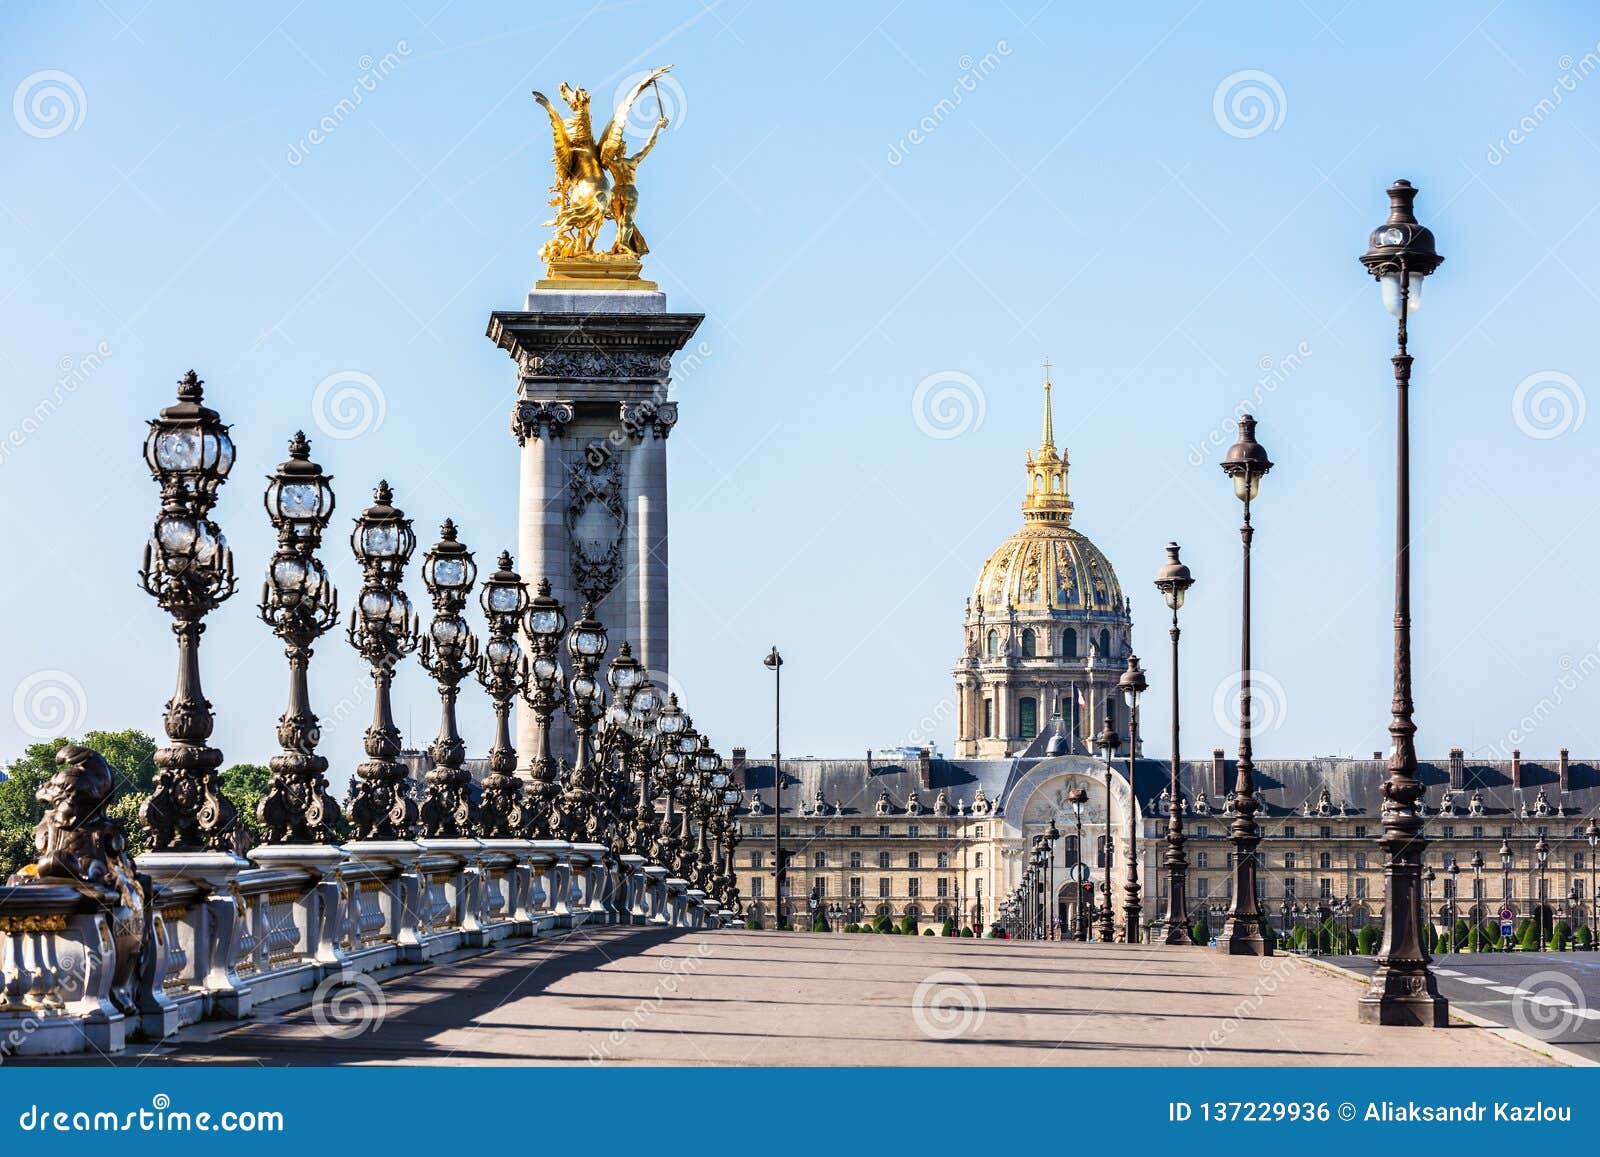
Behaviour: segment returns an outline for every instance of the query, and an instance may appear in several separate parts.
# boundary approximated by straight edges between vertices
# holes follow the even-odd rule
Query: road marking
[[[1547,994],[1531,995],[1528,1002],[1546,1006],[1567,1008],[1571,1007],[1571,1002],[1564,997]]]
[[[1529,995],[1527,990],[1517,987],[1494,985],[1489,990],[1508,995]]]
[[[1461,983],[1476,985],[1492,985],[1493,981],[1488,978],[1465,976],[1460,976]]]
[[[1435,967],[1433,971],[1436,976],[1457,977],[1463,975],[1456,971],[1449,969]]]
[[[1566,1010],[1572,1015],[1586,1019],[1595,1020],[1600,1020],[1600,1009],[1584,1008],[1574,1008]]]

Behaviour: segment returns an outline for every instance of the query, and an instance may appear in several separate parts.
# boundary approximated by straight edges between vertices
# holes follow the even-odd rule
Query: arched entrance
[[[1089,927],[1093,922],[1095,898],[1092,884],[1081,884],[1075,880],[1069,879],[1060,886],[1057,893],[1057,914],[1061,939],[1074,939],[1078,937],[1080,927]]]

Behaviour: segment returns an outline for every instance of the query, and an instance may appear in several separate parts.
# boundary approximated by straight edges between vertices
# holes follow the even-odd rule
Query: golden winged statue
[[[555,232],[540,249],[540,256],[557,280],[607,278],[637,279],[640,257],[649,251],[635,221],[638,198],[634,175],[668,123],[657,92],[658,119],[646,142],[630,156],[624,130],[633,105],[646,88],[651,87],[671,66],[652,71],[630,89],[598,136],[593,132],[588,91],[563,83],[558,92],[573,115],[565,120],[545,95],[535,90],[532,95],[550,117],[554,143],[555,178],[551,188],[555,216],[544,224]],[[616,222],[616,237],[608,253],[597,253],[594,246],[607,219]]]

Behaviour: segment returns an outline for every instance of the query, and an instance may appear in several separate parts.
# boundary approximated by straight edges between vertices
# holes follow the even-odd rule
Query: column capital
[[[657,438],[665,440],[678,420],[678,406],[676,402],[647,400],[636,402],[621,402],[620,407],[620,421],[628,437],[636,444],[644,440],[647,433],[653,432]]]
[[[569,402],[522,399],[515,403],[511,412],[510,429],[520,445],[525,445],[528,438],[540,439],[542,429],[547,431],[553,437],[560,437],[567,425],[574,419],[574,408]]]

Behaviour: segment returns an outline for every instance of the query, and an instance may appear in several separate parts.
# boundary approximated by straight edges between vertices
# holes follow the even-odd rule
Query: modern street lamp
[[[1383,797],[1385,903],[1383,934],[1371,983],[1358,1008],[1363,1023],[1442,1027],[1448,1023],[1448,1002],[1440,995],[1429,965],[1430,955],[1408,913],[1414,912],[1426,841],[1417,808],[1423,789],[1417,778],[1411,656],[1409,394],[1412,359],[1407,350],[1408,315],[1420,302],[1422,281],[1441,264],[1432,233],[1417,222],[1412,206],[1418,190],[1402,179],[1389,188],[1390,217],[1372,233],[1362,263],[1379,282],[1385,307],[1397,320],[1397,351],[1393,358],[1397,403],[1395,601],[1391,748]]]
[[[782,798],[783,780],[781,754],[781,667],[784,661],[774,644],[762,664],[774,674],[774,750],[773,759],[774,781],[773,790],[774,824],[773,848],[774,860],[774,906],[780,905],[785,869],[782,846]],[[777,926],[781,928],[781,917]]]
[[[1115,931],[1111,895],[1111,870],[1114,843],[1111,824],[1113,759],[1122,742],[1114,727],[1112,700],[1107,694],[1105,717],[1102,730],[1096,738],[1096,745],[1105,763],[1105,816],[1103,841],[1104,869],[1098,931],[1101,942],[1108,943],[1114,939]]]
[[[394,494],[386,481],[380,481],[372,505],[356,519],[351,538],[353,552],[363,568],[365,581],[347,626],[347,639],[368,663],[374,688],[374,714],[365,736],[366,761],[359,765],[347,805],[353,839],[360,841],[390,841],[411,839],[417,821],[417,806],[406,786],[407,770],[396,760],[401,750],[401,737],[392,713],[392,686],[396,665],[419,646],[418,622],[411,603],[399,584],[417,542],[410,521],[393,503]]]
[[[215,720],[202,688],[198,652],[204,617],[233,594],[236,588],[232,554],[221,532],[208,516],[236,456],[228,428],[215,411],[203,405],[203,383],[191,369],[178,384],[177,401],[151,421],[143,452],[154,479],[160,483],[162,506],[139,575],[143,587],[171,617],[178,646],[178,685],[165,707],[164,725],[169,745],[156,751],[154,790],[141,807],[140,818],[149,832],[152,852],[233,852],[236,841],[237,817],[234,806],[221,794],[217,771],[224,755],[208,744]]]
[[[1083,829],[1083,811],[1088,799],[1087,789],[1080,785],[1069,789],[1065,800],[1072,806],[1076,828],[1077,863],[1071,866],[1075,897],[1075,938],[1082,943],[1088,941],[1090,924],[1088,905],[1084,896],[1085,885],[1089,880],[1088,868],[1084,856]],[[1089,890],[1092,897],[1092,886]]]
[[[528,690],[531,669],[516,636],[531,601],[520,575],[514,570],[511,553],[502,550],[495,571],[483,582],[479,600],[488,626],[488,637],[475,674],[492,701],[495,718],[495,739],[488,753],[487,770],[482,786],[479,814],[484,836],[493,839],[526,838],[531,817],[523,802],[523,782],[516,776],[517,754],[510,734],[510,714],[513,701]]]
[[[1515,912],[1511,905],[1511,872],[1514,856],[1508,839],[1503,839],[1498,853],[1501,860],[1503,873],[1502,902],[1508,911]],[[1510,935],[1504,931],[1504,925],[1511,922],[1503,920],[1501,937],[1503,950],[1509,952],[1512,948]]]
[[[1171,945],[1193,945],[1186,895],[1188,862],[1186,858],[1182,816],[1180,774],[1179,621],[1178,613],[1194,580],[1191,570],[1180,560],[1178,543],[1168,543],[1167,561],[1158,572],[1155,582],[1173,616],[1169,633],[1172,660],[1170,802],[1165,863],[1168,876],[1168,902],[1162,942]]]
[[[530,677],[523,695],[535,718],[535,749],[530,766],[531,780],[528,790],[531,835],[536,839],[560,839],[566,827],[566,816],[561,801],[558,764],[552,753],[551,733],[553,713],[566,701],[566,682],[559,656],[559,643],[567,628],[567,616],[560,602],[552,596],[549,580],[541,579],[525,614],[525,630],[531,652]]]
[[[1141,938],[1142,907],[1138,860],[1138,826],[1140,810],[1136,784],[1136,763],[1139,740],[1139,718],[1140,698],[1149,685],[1136,655],[1130,654],[1126,670],[1118,681],[1129,710],[1129,740],[1127,752],[1130,805],[1128,811],[1126,854],[1126,876],[1124,886],[1124,941],[1130,944],[1139,943]]]
[[[340,811],[328,790],[327,759],[314,751],[321,734],[309,698],[308,669],[314,641],[339,622],[337,595],[315,554],[335,506],[331,480],[310,458],[308,440],[298,431],[289,444],[289,458],[269,478],[264,500],[268,516],[278,535],[278,549],[270,563],[258,610],[261,618],[284,643],[290,670],[289,702],[277,725],[281,752],[269,761],[273,776],[256,812],[266,844],[332,844]]]
[[[1255,438],[1256,420],[1246,413],[1238,421],[1239,437],[1223,459],[1222,468],[1232,481],[1234,492],[1243,504],[1242,541],[1242,613],[1239,717],[1240,727],[1239,752],[1235,784],[1234,817],[1231,827],[1234,855],[1232,911],[1218,937],[1218,948],[1226,954],[1263,956],[1271,953],[1262,934],[1257,895],[1257,852],[1261,835],[1254,817],[1260,806],[1256,796],[1253,777],[1250,561],[1253,535],[1249,506],[1259,493],[1260,481],[1274,466],[1263,446]]]
[[[468,790],[472,777],[462,768],[466,748],[458,729],[457,710],[460,683],[478,666],[479,644],[461,613],[467,602],[478,572],[471,552],[459,540],[453,520],[445,519],[439,540],[425,555],[421,572],[435,612],[426,635],[421,640],[419,663],[435,679],[441,703],[440,729],[428,752],[434,764],[426,775],[425,797],[421,809],[422,835],[431,839],[458,839],[471,835],[478,824],[477,808]]]
[[[1548,910],[1546,873],[1549,853],[1549,847],[1545,836],[1541,831],[1535,845],[1535,854],[1539,884],[1535,909],[1539,952],[1544,950],[1547,938],[1546,919]]]

